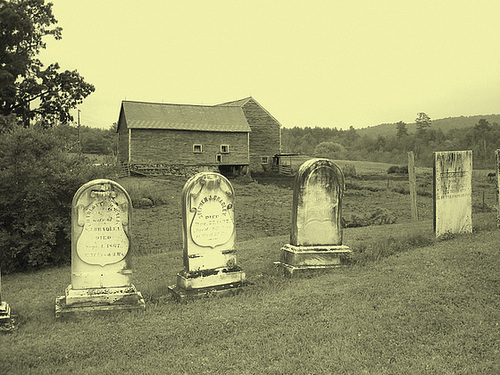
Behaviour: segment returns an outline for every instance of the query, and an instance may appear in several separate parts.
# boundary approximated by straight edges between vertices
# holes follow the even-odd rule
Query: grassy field
[[[147,311],[84,316],[76,320],[54,321],[54,298],[61,294],[69,282],[69,266],[29,274],[6,275],[4,279],[5,297],[19,313],[20,329],[12,334],[0,336],[0,369],[7,374],[46,374],[53,373],[106,374],[121,373],[254,374],[258,373],[275,374],[367,373],[374,374],[495,374],[499,372],[500,355],[498,346],[500,313],[499,254],[500,231],[482,231],[477,234],[455,238],[340,270],[302,279],[285,279],[275,273],[272,261],[278,259],[280,246],[287,241],[287,236],[254,239],[238,243],[240,262],[253,284],[238,296],[200,300],[184,304],[174,303],[166,292],[167,285],[174,283],[174,274],[182,268],[181,252],[138,257],[135,262],[135,285],[145,294]],[[387,232],[400,233],[414,230],[408,223],[391,226],[346,229],[346,241],[356,248],[368,230],[371,242],[382,239]],[[430,224],[423,222],[423,230]]]
[[[419,196],[420,222],[411,224],[409,217],[409,196],[396,191],[408,186],[406,180],[393,178],[387,188],[387,176],[379,172],[358,172],[359,178],[348,179],[344,205],[344,216],[364,214],[382,206],[396,216],[396,224],[344,229],[344,242],[354,250],[354,264],[346,268],[299,279],[285,279],[275,271],[273,261],[278,260],[280,247],[289,241],[292,178],[256,176],[258,182],[248,183],[235,179],[238,259],[250,283],[240,295],[224,298],[212,298],[181,304],[174,302],[167,292],[167,286],[175,283],[175,274],[182,269],[180,192],[185,181],[178,179],[157,180],[130,178],[120,180],[136,201],[148,195],[155,207],[134,209],[132,250],[136,253],[134,283],[146,298],[146,311],[88,315],[57,322],[54,317],[54,302],[70,282],[70,267],[59,267],[31,273],[2,276],[3,296],[18,316],[19,328],[16,332],[0,336],[0,374],[112,374],[116,373],[247,374],[496,374],[500,372],[500,296],[499,255],[500,231],[496,230],[494,204],[495,185],[479,172],[474,179],[474,234],[454,237],[445,241],[435,241],[432,232],[432,199],[426,195]],[[430,191],[430,175],[422,173],[418,182],[421,192]],[[486,207],[482,207],[483,190]]]
[[[156,179],[134,178],[126,178],[118,180],[129,192],[135,205],[144,196],[154,203],[153,207],[134,209],[133,243],[137,254],[153,254],[168,251],[181,251],[182,241],[181,228],[181,190],[186,180],[176,178]],[[243,241],[253,238],[287,235],[290,231],[293,177],[267,174],[257,174],[254,182],[250,183],[237,179],[232,180],[235,191],[237,241]],[[357,162],[356,168],[358,177],[346,177],[346,190],[343,202],[343,213],[347,226],[358,218],[368,217],[382,208],[388,217],[394,218],[395,223],[411,223],[411,215],[407,175],[386,175],[388,164],[365,162]],[[474,171],[473,188],[473,204],[474,212],[494,212],[496,205],[496,184],[488,179],[486,171]],[[424,220],[432,220],[432,171],[423,169],[418,171],[417,180],[419,219]],[[375,164],[381,164],[376,169]]]

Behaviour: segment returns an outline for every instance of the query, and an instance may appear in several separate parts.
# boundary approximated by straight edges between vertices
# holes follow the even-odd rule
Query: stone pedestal
[[[279,262],[275,262],[276,266],[283,270],[286,275],[291,276],[311,270],[321,270],[335,268],[339,267],[348,263],[352,252],[349,247],[344,245],[332,246],[298,246],[287,244],[281,248],[281,258]]]
[[[15,329],[14,319],[13,318],[11,314],[11,310],[9,305],[4,301],[5,302],[0,302],[0,331],[10,331],[14,329]]]
[[[220,269],[210,270],[210,272],[199,272],[189,273],[182,271],[177,274],[177,284],[167,287],[177,301],[191,299],[207,297],[214,295],[231,295],[238,294],[241,290],[245,283],[245,273],[240,268],[229,270],[221,267]]]
[[[73,289],[72,284],[66,288],[65,296],[57,297],[55,315],[58,317],[79,312],[105,311],[112,310],[133,310],[145,308],[145,302],[141,293],[137,291],[134,285],[125,287],[103,288],[79,289]]]

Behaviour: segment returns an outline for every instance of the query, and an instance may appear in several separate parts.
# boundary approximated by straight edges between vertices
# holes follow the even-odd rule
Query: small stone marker
[[[66,290],[65,296],[56,299],[56,317],[69,313],[84,311],[126,309],[140,309],[145,307],[144,299],[131,282],[131,258],[130,233],[132,204],[128,193],[116,182],[104,179],[89,181],[79,189],[74,196],[72,204],[71,257],[71,283]]]
[[[435,152],[433,173],[434,177],[434,194],[433,198],[434,208],[434,229],[436,237],[451,233],[472,233],[472,150],[466,151],[457,151]]]
[[[15,324],[13,316],[11,314],[11,310],[10,306],[6,302],[2,300],[1,289],[1,270],[0,272],[0,331],[6,332],[11,331],[15,328]]]
[[[182,193],[183,245],[184,270],[177,274],[177,285],[173,285],[168,288],[177,300],[189,297],[200,297],[212,294],[233,294],[240,291],[245,279],[245,274],[236,262],[235,234],[234,193],[232,185],[223,175],[213,172],[201,172],[189,179],[184,186]]]
[[[281,261],[275,263],[291,276],[297,271],[333,268],[341,266],[350,257],[351,251],[348,247],[342,244],[342,228],[341,224],[342,210],[342,198],[344,191],[344,177],[342,171],[335,163],[328,159],[310,159],[301,165],[294,183],[292,214],[292,225],[290,243],[281,248]]]

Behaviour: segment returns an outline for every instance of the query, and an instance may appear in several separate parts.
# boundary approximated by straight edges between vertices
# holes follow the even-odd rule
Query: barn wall
[[[250,170],[255,171],[270,170],[272,165],[272,159],[274,155],[280,153],[280,124],[262,108],[259,104],[251,100],[243,106],[243,110],[251,129],[249,142],[250,146]],[[261,162],[263,156],[268,156],[268,164],[264,165]]]
[[[129,142],[128,129],[125,118],[123,112],[121,112],[119,120],[118,132],[117,134],[118,140],[117,155],[117,159],[119,163],[128,163],[128,156]]]
[[[211,165],[215,164],[232,165],[248,164],[248,148],[247,133],[212,132],[206,131],[191,131],[156,129],[132,129],[131,142],[131,164],[143,164],[147,163],[154,164],[197,165]],[[222,154],[222,163],[216,163],[216,154],[220,153],[220,144],[229,144],[229,154]],[[197,153],[193,152],[193,144],[202,144],[202,153]]]

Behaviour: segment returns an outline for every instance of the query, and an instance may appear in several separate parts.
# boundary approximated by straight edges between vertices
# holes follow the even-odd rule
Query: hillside
[[[432,119],[431,126],[432,129],[440,129],[445,133],[446,133],[453,129],[458,129],[472,127],[481,119],[486,119],[491,124],[495,123],[500,123],[500,114],[493,114],[489,115],[464,116],[456,117],[452,117],[441,119]],[[380,135],[385,136],[395,135],[397,131],[395,122],[391,124],[381,124],[365,128],[357,129],[357,134],[364,136],[364,135],[375,138]],[[416,123],[407,124],[408,133],[414,133],[416,130]]]

